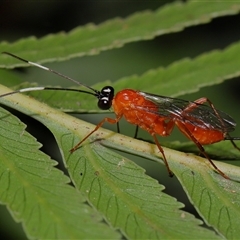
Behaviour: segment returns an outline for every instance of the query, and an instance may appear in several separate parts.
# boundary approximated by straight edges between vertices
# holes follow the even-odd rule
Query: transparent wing
[[[216,110],[219,116],[214,111],[210,105],[200,104],[180,99],[167,97],[143,92],[138,92],[148,100],[154,103],[157,108],[153,106],[137,106],[137,108],[142,109],[149,109],[146,111],[165,117],[169,119],[177,119],[183,122],[187,122],[205,129],[217,130],[223,132],[230,132],[234,130],[236,125],[235,121],[228,115],[222,111]],[[184,111],[191,103],[197,106],[190,110]]]

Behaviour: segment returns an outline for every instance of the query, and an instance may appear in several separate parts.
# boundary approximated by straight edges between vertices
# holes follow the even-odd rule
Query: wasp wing
[[[234,130],[236,125],[235,121],[231,117],[225,113],[219,110],[214,110],[211,106],[188,101],[180,99],[167,97],[148,93],[144,92],[139,92],[140,95],[144,96],[145,99],[153,102],[155,106],[137,106],[137,108],[142,109],[147,109],[147,111],[158,115],[166,118],[167,119],[173,119],[178,120],[183,122],[187,122],[191,124],[205,129],[218,130],[222,132],[230,132]],[[195,106],[187,110],[185,109],[190,105]]]

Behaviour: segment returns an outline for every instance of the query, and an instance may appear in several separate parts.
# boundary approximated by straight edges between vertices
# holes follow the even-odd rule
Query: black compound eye
[[[107,110],[108,109],[112,106],[112,102],[114,95],[114,91],[113,87],[109,86],[104,87],[101,91],[101,92],[99,96],[98,107],[103,110]]]
[[[111,106],[112,104],[113,103],[108,100],[110,99],[106,99],[103,98],[99,99],[98,103],[98,107],[103,110],[108,110]]]

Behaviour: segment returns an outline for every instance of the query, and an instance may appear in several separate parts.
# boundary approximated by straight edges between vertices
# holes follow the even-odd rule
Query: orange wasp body
[[[91,132],[80,142],[73,148],[69,151],[73,152],[92,134],[96,131],[106,122],[113,124],[117,123],[123,116],[129,123],[134,124],[147,131],[153,137],[156,144],[163,157],[164,162],[166,166],[170,176],[173,176],[162,148],[157,138],[157,134],[164,137],[170,135],[175,125],[186,137],[194,142],[204,156],[208,159],[211,164],[223,177],[228,178],[221,170],[219,170],[209,157],[202,146],[205,145],[211,144],[227,139],[231,141],[234,146],[239,149],[232,140],[228,133],[234,130],[236,125],[233,119],[228,115],[218,110],[216,110],[210,100],[206,98],[199,99],[194,102],[190,102],[185,100],[157,95],[129,89],[125,89],[119,92],[114,96],[112,87],[109,86],[102,89],[112,93],[107,96],[107,104],[112,106],[116,115],[116,119],[109,118],[105,118],[97,125],[95,129]],[[209,106],[202,103],[208,102]]]
[[[118,92],[114,97],[114,91],[113,87],[109,86],[104,87],[100,92],[69,77],[41,65],[26,60],[7,52],[2,52],[11,56],[25,62],[56,74],[90,90],[90,91],[75,89],[44,87],[27,88],[4,94],[0,96],[2,97],[21,92],[45,90],[64,90],[81,92],[93,95],[98,99],[98,108],[106,110],[112,107],[116,115],[115,119],[109,118],[105,118],[86,136],[74,147],[69,151],[72,153],[91,135],[95,132],[106,122],[113,124],[118,123],[123,116],[129,123],[134,124],[148,132],[153,137],[156,144],[163,157],[164,162],[171,177],[173,174],[169,167],[168,163],[163,150],[157,138],[157,134],[164,137],[170,135],[175,125],[189,139],[194,142],[202,154],[206,157],[217,172],[225,178],[229,178],[214,164],[204,149],[202,145],[212,144],[224,140],[230,140],[234,147],[240,150],[228,134],[235,129],[236,124],[230,116],[223,112],[216,109],[209,99],[205,98],[201,98],[193,102],[180,99],[167,97],[129,89],[125,89]]]

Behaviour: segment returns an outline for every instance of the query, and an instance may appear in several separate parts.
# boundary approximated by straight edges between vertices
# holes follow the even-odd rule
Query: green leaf
[[[118,234],[105,224],[100,222],[103,220],[101,215],[85,203],[86,198],[75,189],[69,185],[70,179],[59,170],[55,168],[56,162],[52,160],[46,155],[39,151],[40,144],[29,134],[25,131],[25,127],[18,119],[2,109],[1,108],[0,115],[1,120],[0,139],[1,143],[0,148],[0,186],[0,202],[7,205],[8,208],[15,220],[22,223],[25,231],[29,238],[48,239],[62,238],[74,239],[93,238],[91,239],[108,238],[120,238]]]
[[[202,87],[221,83],[234,77],[240,76],[239,65],[240,67],[240,41],[223,50],[219,50],[204,54],[194,59],[185,59],[174,63],[166,68],[153,69],[145,73],[141,76],[128,76],[113,83],[111,82],[102,82],[94,85],[93,87],[99,90],[106,85],[110,85],[114,87],[116,92],[120,90],[128,88],[137,89],[155,94],[175,97],[181,95],[198,91]],[[52,106],[66,111],[83,112],[103,112],[97,108],[96,99],[90,95],[86,95],[80,99],[80,97],[83,93],[60,91],[43,91],[39,92],[32,92],[30,95]],[[38,86],[28,83],[26,84],[17,85],[17,89],[32,86]],[[12,82],[17,77],[13,75],[13,80],[8,76],[8,81]]]
[[[125,149],[131,149],[132,145],[126,146],[131,142],[135,144],[134,151],[144,151],[147,146],[149,152],[159,155],[156,150],[152,151],[154,145],[150,145],[136,140],[133,141],[126,137],[102,129],[95,135],[90,138],[90,142],[86,141],[81,148],[72,154],[68,151],[86,135],[93,126],[83,122],[56,110],[50,108],[32,99],[30,105],[28,97],[20,95],[14,95],[1,100],[6,104],[12,107],[17,105],[19,110],[34,117],[45,124],[51,131],[54,135],[63,154],[65,165],[76,188],[87,197],[90,204],[103,214],[105,219],[114,227],[120,229],[123,234],[128,238],[172,238],[194,238],[198,235],[201,239],[218,238],[213,232],[198,226],[201,222],[186,212],[179,210],[183,205],[177,202],[174,198],[162,193],[163,187],[159,185],[156,181],[145,175],[142,169],[124,157],[102,146],[100,146],[105,143],[98,142],[99,137],[107,140],[108,144],[118,144],[121,142]],[[174,168],[175,175],[179,176],[184,173],[181,166],[182,162],[178,163],[177,157],[174,161],[178,167]],[[211,175],[219,181],[227,181],[220,177],[215,172],[209,175]],[[204,170],[208,169],[208,165],[202,164]],[[168,151],[172,154],[172,150],[166,149],[166,154],[169,155]],[[183,163],[187,163],[190,159],[185,159]],[[209,167],[208,173],[212,171]]]
[[[97,54],[101,51],[122,47],[126,43],[134,42],[142,40],[149,40],[161,35],[181,31],[187,27],[201,24],[205,24],[209,22],[214,18],[222,16],[238,14],[240,8],[240,4],[235,2],[227,1],[210,2],[194,1],[188,1],[187,3],[175,2],[160,8],[154,12],[148,11],[134,14],[125,19],[118,18],[107,21],[99,25],[89,24],[83,27],[78,27],[67,33],[51,34],[39,40],[34,37],[23,39],[11,44],[4,42],[0,44],[1,51],[7,51],[21,56],[32,61],[38,61],[39,63],[65,60],[75,57],[79,57],[87,54],[90,55]],[[0,56],[0,67],[13,67],[27,65],[13,59],[7,58],[4,56]],[[37,57],[35,52],[38,52]]]

